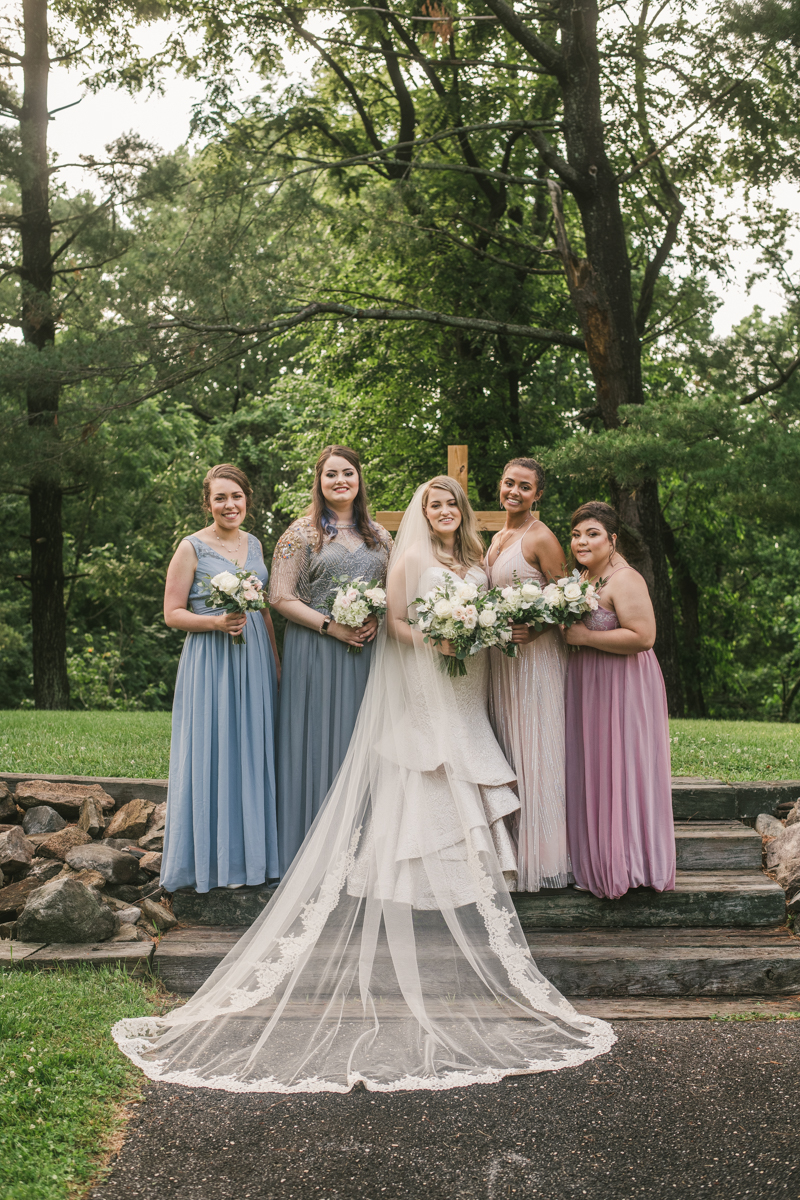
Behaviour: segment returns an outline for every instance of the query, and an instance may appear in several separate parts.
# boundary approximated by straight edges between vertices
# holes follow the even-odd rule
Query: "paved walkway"
[[[242,1095],[150,1084],[131,1124],[128,1138],[107,1180],[90,1194],[92,1200],[392,1200],[396,1197],[430,1200],[644,1200],[713,1198],[723,1200],[800,1197],[800,1022],[727,1024],[696,1021],[618,1022],[619,1040],[610,1054],[575,1069],[438,1093],[372,1094],[362,1090],[343,1096],[322,1093],[308,1096]]]

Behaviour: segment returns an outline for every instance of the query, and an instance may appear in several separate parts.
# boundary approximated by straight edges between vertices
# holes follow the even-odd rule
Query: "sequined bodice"
[[[309,518],[302,518],[292,524],[279,540],[274,554],[270,596],[271,603],[290,598],[299,599],[319,612],[329,613],[332,596],[338,585],[335,581],[345,576],[351,580],[359,577],[369,581],[375,579],[382,585],[385,581],[392,538],[381,526],[375,526],[380,541],[376,548],[370,549],[350,527],[342,527],[335,538],[328,539],[316,550],[316,534]]]
[[[222,616],[224,612],[221,608],[212,609],[207,606],[206,601],[209,595],[209,579],[226,570],[231,572],[246,569],[258,576],[266,589],[269,576],[258,540],[251,534],[247,534],[248,544],[248,552],[244,564],[240,565],[208,546],[194,534],[185,539],[191,544],[197,556],[197,563],[194,580],[189,593],[189,605],[194,613]]]
[[[331,594],[338,586],[335,580],[345,575],[349,580],[359,577],[369,580],[376,579],[382,584],[385,580],[388,558],[386,551],[382,546],[374,551],[361,542],[353,551],[335,540],[325,543],[318,553],[311,553],[308,566],[308,595],[299,597],[319,612],[330,612]]]
[[[547,582],[546,578],[538,568],[531,566],[525,558],[521,548],[524,535],[512,543],[499,553],[491,566],[487,557],[487,570],[491,587],[506,587],[514,585],[515,578],[521,582],[532,579],[543,588]]]
[[[581,619],[588,629],[596,631],[608,631],[621,627],[615,613],[602,607],[599,607],[592,612],[586,613]]]

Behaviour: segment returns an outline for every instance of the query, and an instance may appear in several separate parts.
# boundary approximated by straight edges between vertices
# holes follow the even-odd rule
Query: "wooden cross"
[[[459,481],[466,494],[468,482],[468,445],[449,445],[448,450],[448,464],[447,475]],[[476,512],[480,530],[495,532],[504,527],[506,514],[504,509],[499,509],[495,512]],[[397,531],[404,514],[404,510],[379,512],[376,515],[376,521],[390,531]],[[537,519],[539,515],[537,510],[532,515]]]

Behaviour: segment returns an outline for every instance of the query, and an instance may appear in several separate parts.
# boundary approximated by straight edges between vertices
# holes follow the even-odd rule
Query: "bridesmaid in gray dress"
[[[230,614],[208,607],[208,580],[225,570],[249,569],[266,587],[268,576],[259,540],[240,529],[253,493],[245,474],[229,463],[212,467],[204,481],[204,508],[211,513],[214,523],[181,541],[168,570],[164,608],[166,625],[187,631],[177,675],[173,712],[166,825],[160,882],[169,891],[191,887],[202,893],[218,886],[237,887],[260,884],[278,875],[274,753],[274,730],[277,693],[277,650],[269,611]],[[246,644],[233,645],[233,636],[243,631]]]
[[[392,541],[388,532],[369,518],[359,456],[347,447],[327,446],[317,460],[310,513],[292,524],[278,541],[274,554],[269,603],[288,619],[283,656],[284,664],[277,747],[277,791],[280,874],[286,873],[320,808],[347,751],[367,681],[377,623],[373,616],[357,630],[332,621],[330,610],[337,577],[375,579],[384,584]],[[360,648],[361,653],[348,653],[348,647]]]

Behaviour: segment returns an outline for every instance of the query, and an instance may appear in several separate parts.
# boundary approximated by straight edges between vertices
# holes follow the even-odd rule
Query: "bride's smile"
[[[462,522],[462,516],[455,496],[442,488],[432,487],[429,494],[425,514],[434,531],[446,537],[454,535]]]

